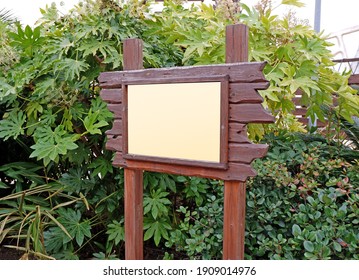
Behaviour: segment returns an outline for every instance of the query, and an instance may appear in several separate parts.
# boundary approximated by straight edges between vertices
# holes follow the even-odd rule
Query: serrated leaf
[[[104,127],[108,125],[108,122],[107,122],[103,120],[99,120],[99,111],[94,112],[94,113],[90,110],[83,122],[86,129],[88,133],[93,134],[102,134],[101,130],[98,128]]]
[[[37,157],[38,161],[39,160],[43,159],[46,166],[50,161],[58,161],[60,155],[66,155],[67,151],[73,150],[79,147],[75,142],[77,138],[76,135],[70,136],[66,136],[67,133],[64,130],[62,126],[57,126],[54,131],[48,127],[40,127],[36,130],[34,135],[37,143],[29,147],[34,150],[30,155],[30,158]]]
[[[24,131],[23,126],[26,120],[26,117],[22,111],[13,110],[8,116],[7,118],[0,121],[0,138],[5,139],[3,140],[8,140],[10,137],[15,139],[20,135],[24,134]]]
[[[75,78],[79,79],[81,75],[81,73],[87,70],[90,66],[86,62],[73,59],[69,58],[59,60],[56,64],[55,62],[55,72],[59,74],[60,73],[64,74],[64,79],[67,80],[74,80]]]
[[[114,221],[108,225],[108,229],[106,233],[109,235],[108,238],[109,241],[114,240],[116,246],[117,245],[118,245],[120,241],[124,241],[124,231],[123,220],[120,221],[122,222]]]

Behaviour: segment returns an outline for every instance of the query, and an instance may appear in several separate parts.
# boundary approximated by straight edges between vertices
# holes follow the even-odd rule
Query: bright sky
[[[338,1],[334,0],[322,0],[321,9],[321,30],[325,30],[325,34],[333,33],[356,26],[359,29],[358,10],[358,0],[342,0]],[[55,2],[61,11],[65,12],[79,2],[79,0],[0,0],[0,10],[4,8],[12,11],[14,15],[24,24],[33,25],[37,19],[41,16],[39,9],[51,4],[51,3]],[[296,9],[297,18],[307,19],[312,26],[314,25],[315,0],[301,0],[306,6],[303,8]],[[347,48],[347,56],[352,58],[356,54],[359,44],[359,30],[356,33],[344,36],[344,42]],[[259,0],[240,0],[250,6],[256,4]],[[273,7],[282,0],[273,0]],[[277,13],[283,13],[286,9],[277,10]],[[60,3],[64,4],[61,7]]]

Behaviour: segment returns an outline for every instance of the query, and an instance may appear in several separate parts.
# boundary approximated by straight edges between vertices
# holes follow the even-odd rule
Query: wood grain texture
[[[124,189],[125,211],[125,254],[126,260],[143,260],[143,170],[124,169],[124,183],[125,191]]]
[[[223,238],[223,260],[244,260],[245,224],[246,198],[246,185],[244,182],[230,181],[224,181],[224,215]]]
[[[128,39],[124,40],[123,45],[123,66],[124,70],[133,70],[142,69],[143,67],[143,42],[141,39],[135,38],[131,38],[133,39]]]
[[[112,89],[102,89],[100,92],[100,96],[102,100],[110,104],[111,103],[115,104],[120,103],[122,103],[122,90],[119,88],[116,88]]]
[[[134,170],[126,168],[124,171],[125,187],[125,256],[127,260],[143,260],[143,170]],[[124,41],[123,49],[124,57],[124,69],[127,70],[143,68],[143,42],[139,39],[128,39]],[[122,106],[119,106],[115,111],[115,117],[122,118]],[[121,146],[126,149],[126,144]],[[126,124],[122,126],[126,129]],[[117,111],[120,114],[116,114]]]
[[[153,162],[134,160],[127,159],[123,158],[122,153],[118,152],[120,153],[116,153],[113,163],[114,166],[120,167],[158,172],[188,176],[195,176],[223,180],[234,180],[243,182],[249,177],[257,175],[255,171],[249,164],[237,163],[232,162],[228,163],[228,169],[226,170],[194,166],[189,166],[172,164],[168,164],[160,162]]]
[[[231,83],[230,86],[229,102],[233,104],[240,103],[262,103],[263,99],[257,91],[259,89],[265,89],[268,87],[268,83]]]
[[[236,24],[234,25],[228,25],[226,28],[226,63],[244,62],[248,61],[248,45],[249,27],[243,24]]]
[[[236,143],[251,143],[249,139],[248,138],[246,124],[229,122],[229,142]]]
[[[274,121],[274,117],[270,114],[263,108],[261,104],[230,104],[229,113],[229,120],[233,122],[248,123],[273,123]]]
[[[121,119],[123,116],[123,107],[121,103],[119,104],[108,104],[107,106],[110,111],[113,112],[115,120],[116,119]]]
[[[262,72],[266,62],[253,62],[251,63],[237,63],[217,65],[164,68],[156,69],[148,69],[129,71],[121,71],[105,72],[101,73],[99,77],[100,85],[103,89],[121,87],[122,83],[131,84],[160,83],[176,82],[185,80],[189,82],[201,80],[204,81],[209,81],[222,78],[228,75],[229,77],[229,82],[244,82],[248,83],[253,82],[267,82]]]
[[[122,135],[122,120],[120,119],[115,119],[113,122],[112,128],[110,130],[106,131],[106,135]]]
[[[236,259],[234,260],[244,259],[245,233],[245,209],[246,187],[245,181],[240,182],[236,181],[226,180],[224,183],[224,206],[223,241],[223,260]],[[234,25],[226,27],[226,63],[248,61],[248,27],[243,25]],[[231,139],[231,132],[241,131],[244,128],[243,123],[235,125],[230,125],[229,139]],[[236,98],[232,101],[240,103],[240,98],[243,93],[235,94],[235,90],[239,88],[235,86],[231,88],[232,89]],[[233,103],[229,110],[229,121],[238,119],[233,114]],[[228,152],[231,159],[233,150]],[[255,95],[252,90],[252,96]]]
[[[122,136],[120,135],[108,135],[106,143],[106,149],[112,151],[121,152],[122,150],[123,145]]]
[[[254,159],[258,158],[261,158],[265,156],[268,150],[268,145],[262,144],[238,144],[230,143],[229,146],[229,161],[232,162],[248,163],[249,165]]]

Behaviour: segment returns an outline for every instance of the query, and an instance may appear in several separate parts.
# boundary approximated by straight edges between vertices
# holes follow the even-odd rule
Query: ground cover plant
[[[257,8],[250,8],[241,3],[218,1],[217,7],[203,5],[186,9],[180,3],[166,1],[163,13],[154,13],[149,10],[150,3],[144,5],[135,0],[125,4],[110,0],[94,1],[87,0],[66,15],[60,15],[54,5],[44,8],[37,27],[21,26],[15,23],[0,21],[0,118],[0,245],[19,249],[35,258],[78,259],[116,259],[124,257],[123,199],[123,170],[111,167],[112,153],[104,149],[105,141],[104,132],[111,128],[112,116],[100,98],[97,78],[100,71],[122,70],[122,41],[127,38],[138,37],[144,40],[144,67],[167,67],[184,65],[224,63],[224,31],[227,24],[242,22],[250,26],[250,60],[269,61],[263,72],[270,82],[270,87],[261,93],[264,98],[264,104],[276,117],[275,125],[252,125],[247,129],[253,141],[263,141],[272,145],[268,157],[255,163],[259,175],[248,182],[246,257],[256,259],[358,259],[358,159],[357,146],[350,149],[339,141],[333,143],[328,133],[326,138],[285,132],[305,132],[305,128],[293,117],[295,90],[300,89],[304,92],[302,103],[308,107],[308,116],[316,116],[322,120],[329,115],[324,105],[330,106],[333,123],[339,120],[355,135],[353,116],[358,116],[358,94],[347,85],[348,73],[338,73],[333,70],[327,43],[324,38],[296,20],[292,13],[283,18],[274,16],[269,1],[263,1]],[[223,193],[223,182],[207,179],[155,173],[144,173],[144,220],[145,258],[221,259]],[[332,105],[333,93],[337,94],[338,104]],[[287,4],[301,5],[299,1],[281,1]]]

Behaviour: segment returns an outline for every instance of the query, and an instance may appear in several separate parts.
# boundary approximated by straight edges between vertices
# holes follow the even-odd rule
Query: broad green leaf
[[[100,111],[92,112],[91,109],[83,122],[86,129],[88,133],[93,134],[102,134],[101,130],[98,128],[104,127],[108,125],[108,122],[107,122],[103,120],[99,120],[99,115]]]
[[[125,236],[124,233],[123,219],[122,218],[121,222],[115,221],[108,225],[108,229],[106,233],[108,234],[108,239],[109,241],[114,240],[116,246],[117,245],[121,242],[119,241],[124,241]]]
[[[16,89],[15,87],[10,85],[5,78],[1,77],[0,78],[0,103],[6,97],[10,95],[15,95],[16,93]]]
[[[55,64],[55,73],[60,74],[60,73],[64,75],[64,79],[67,80],[71,80],[80,79],[81,73],[82,73],[87,70],[90,66],[90,65],[83,61],[73,59],[69,58],[64,58],[66,59],[61,59],[56,63]]]
[[[67,151],[76,149],[79,146],[75,143],[76,139],[72,136],[68,136],[64,137],[64,131],[59,130],[58,132],[56,128],[54,132],[53,130],[44,128],[49,131],[49,135],[44,135],[44,137],[38,138],[37,143],[29,147],[34,150],[30,155],[30,158],[37,157],[38,161],[39,160],[43,159],[46,166],[51,160],[57,162],[59,158],[59,155],[66,155]]]
[[[300,233],[302,232],[300,228],[297,224],[294,224],[292,227],[292,234],[296,237],[302,234]]]
[[[342,251],[342,247],[338,242],[334,241],[333,244],[334,249],[338,252],[341,252]]]
[[[311,253],[314,251],[314,246],[312,242],[310,241],[305,240],[303,244],[306,251],[307,251]]]
[[[14,138],[15,139],[20,135],[24,134],[24,130],[23,127],[25,123],[26,119],[26,118],[25,114],[21,111],[13,110],[8,116],[8,117],[0,121],[0,138],[7,140],[10,138]]]

